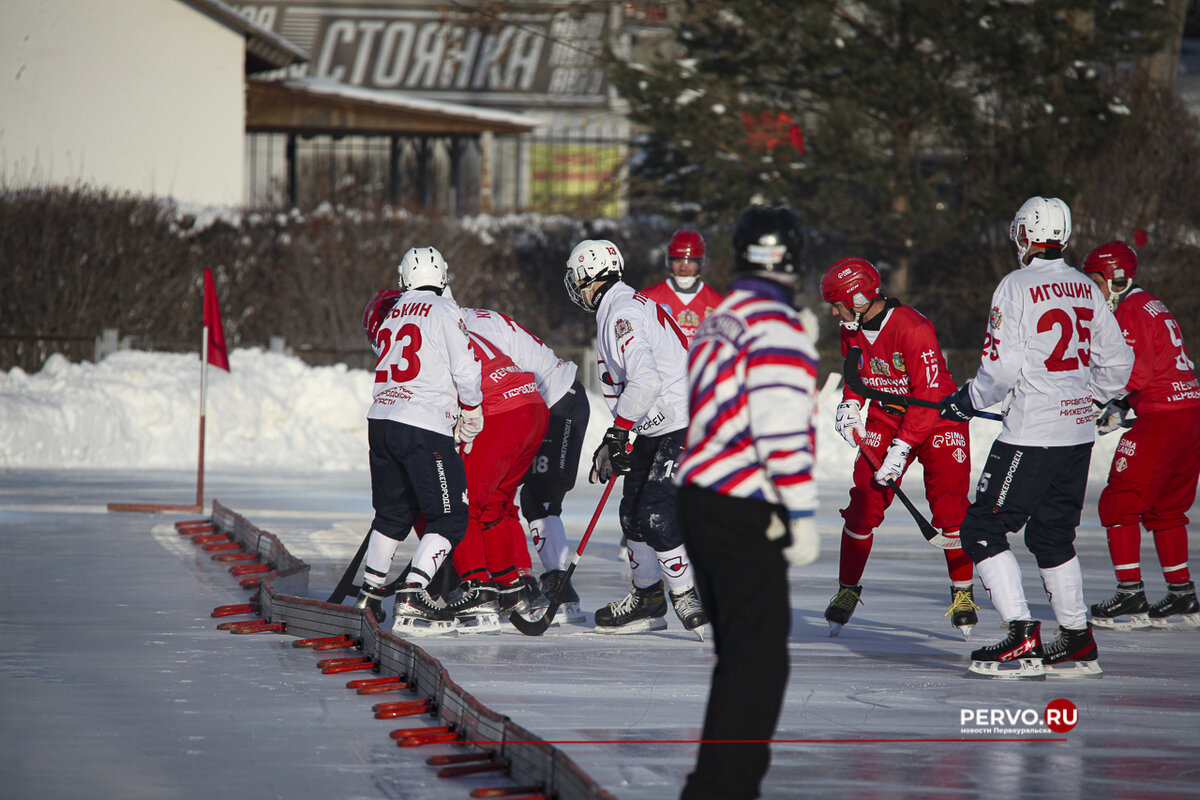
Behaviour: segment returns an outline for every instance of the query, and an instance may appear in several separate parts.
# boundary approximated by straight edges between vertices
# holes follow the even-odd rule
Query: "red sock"
[[[839,580],[842,585],[851,586],[858,585],[860,581],[873,544],[873,532],[869,532],[865,535],[852,532],[844,526],[841,539]]]
[[[1142,581],[1139,552],[1140,548],[1140,526],[1136,524],[1112,526],[1107,529],[1107,538],[1110,555],[1118,582],[1138,582]]]
[[[973,560],[959,547],[958,549],[947,549],[943,551],[945,556],[949,576],[953,584],[970,584],[973,580]]]
[[[1177,584],[1190,582],[1190,572],[1188,566],[1188,556],[1187,533],[1184,527],[1181,526],[1153,532],[1154,541],[1159,561],[1163,570],[1164,577],[1167,583]]]

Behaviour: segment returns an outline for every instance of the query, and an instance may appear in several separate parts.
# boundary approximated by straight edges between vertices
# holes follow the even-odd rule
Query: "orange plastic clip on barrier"
[[[392,684],[360,687],[355,692],[360,695],[370,695],[389,692],[402,691],[409,687],[406,682]]]
[[[390,732],[389,736],[394,739],[413,738],[420,738],[425,736],[453,732],[453,726],[420,726],[396,729]]]
[[[342,638],[341,640],[335,641],[330,641],[315,645],[313,650],[322,652],[343,649],[350,649],[358,646],[356,642],[348,638]]]
[[[415,699],[417,700],[395,701],[378,703],[371,707],[373,712],[382,712],[413,707],[418,707],[427,708],[429,704],[429,699]]]
[[[544,799],[544,789],[540,786],[521,786],[519,787],[481,787],[473,790],[468,794],[472,798],[496,798],[507,797],[516,800],[532,800],[536,798]]]
[[[256,553],[244,552],[236,553],[225,553],[212,556],[211,560],[218,562],[222,562],[245,561],[259,558]]]
[[[191,536],[199,534],[211,533],[216,531],[216,526],[210,523],[195,524],[197,525],[183,526],[176,524],[177,534],[184,536]]]
[[[231,541],[227,542],[220,542],[202,545],[204,550],[210,552],[216,552],[242,550],[243,549],[242,545],[236,542]]]
[[[234,634],[242,634],[272,632],[283,632],[285,629],[285,623],[271,623],[263,621],[262,622],[234,623],[228,630]]]
[[[250,578],[245,578],[239,582],[240,587],[248,589],[253,589],[258,587],[260,583],[260,577],[252,577]],[[262,576],[263,577],[269,577],[275,573],[273,571]]]
[[[349,664],[332,666],[322,669],[322,674],[336,674],[355,671],[375,670],[378,667],[372,662],[369,661],[361,664]]]
[[[232,541],[228,535],[223,533],[211,533],[194,536],[191,541],[195,544],[209,544],[219,542],[227,542]]]
[[[310,638],[298,639],[291,645],[296,648],[307,648],[331,642],[335,642],[352,641],[344,636],[338,635],[339,636]]]
[[[518,787],[481,787],[473,790],[468,794],[472,798],[511,798],[511,800],[545,800],[544,789],[540,786],[522,786]]]
[[[216,607],[210,615],[214,618],[241,614],[254,613],[258,613],[260,607],[255,603],[245,603],[247,604],[225,605]]]
[[[411,705],[405,705],[401,704],[389,709],[376,711],[374,717],[377,719],[392,719],[402,717],[414,716],[429,713],[431,709],[427,700],[413,701]]]
[[[175,522],[174,525],[177,530],[182,528],[191,527],[208,524],[213,524],[211,519],[201,519],[197,520],[184,520]]]
[[[504,763],[496,761],[473,764],[467,764],[459,766],[450,766],[444,767],[437,772],[438,778],[446,778],[457,777],[474,774],[493,771],[499,771],[505,769]]]
[[[371,658],[360,656],[344,657],[323,659],[317,662],[316,666],[321,669],[332,666],[336,666],[354,663],[372,663]]]
[[[421,736],[403,737],[397,740],[397,746],[402,747],[416,747],[434,744],[450,743],[458,740],[458,734],[450,732],[447,733],[433,734],[426,736]]]
[[[259,564],[239,565],[228,568],[232,576],[239,576],[253,574],[259,574],[269,572],[272,568],[270,564],[260,563]]]
[[[346,688],[351,689],[356,689],[378,685],[393,684],[400,684],[404,680],[399,676],[388,676],[384,677],[367,679],[357,679],[347,682]]]

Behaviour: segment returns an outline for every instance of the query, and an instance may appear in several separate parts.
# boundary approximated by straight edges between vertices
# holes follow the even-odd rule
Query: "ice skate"
[[[968,587],[961,589],[952,586],[951,591],[952,603],[944,616],[951,617],[952,624],[958,629],[965,640],[969,640],[972,629],[979,622],[976,612],[980,607],[974,603],[973,594],[973,587]]]
[[[463,582],[444,610],[453,620],[455,629],[461,634],[494,633],[500,632],[498,592],[492,584],[474,580]]]
[[[365,583],[360,587],[355,607],[366,611],[372,615],[377,623],[382,623],[387,616],[381,605],[383,599],[382,588]]]
[[[1098,663],[1098,651],[1092,634],[1092,625],[1088,624],[1086,628],[1081,630],[1058,628],[1056,640],[1044,648],[1043,664],[1048,678],[1103,678],[1103,672]]]
[[[540,587],[543,594],[550,599],[557,599],[560,604],[558,614],[563,615],[567,623],[581,623],[586,621],[586,616],[581,608],[580,599],[566,575],[566,570],[557,569],[545,571],[540,578]]]
[[[965,677],[978,677],[990,679],[1008,679],[1044,680],[1046,671],[1043,661],[1044,655],[1040,637],[1040,622],[1025,620],[1016,620],[1008,623],[1008,636],[997,644],[974,650],[971,655],[972,662]]]
[[[1164,598],[1149,608],[1148,617],[1152,626],[1157,629],[1190,630],[1200,629],[1200,610],[1193,582],[1178,584],[1167,584],[1168,593]]]
[[[660,582],[645,588],[633,587],[628,595],[620,601],[613,602],[597,610],[594,617],[596,633],[619,634],[662,630],[667,628],[666,616],[667,606]]]
[[[1107,600],[1089,607],[1095,628],[1118,630],[1130,630],[1147,629],[1151,627],[1151,621],[1149,615],[1150,607],[1145,596],[1143,582],[1119,582],[1116,594]]]
[[[514,611],[524,617],[529,618],[540,617],[549,605],[549,600],[542,591],[536,579],[531,576],[527,575],[521,577],[516,583],[500,588],[499,602],[501,617],[506,619]]]
[[[396,635],[414,637],[455,633],[455,624],[444,608],[437,608],[425,588],[413,583],[406,583],[398,588],[393,612],[394,620],[392,631]]]
[[[675,611],[686,630],[694,632],[702,642],[705,637],[704,633],[708,626],[709,620],[704,610],[695,587],[693,586],[677,594],[673,592],[669,593]]]
[[[830,637],[835,637],[839,635],[841,630],[853,614],[856,606],[861,603],[862,585],[850,586],[840,585],[840,589],[831,600],[824,613],[825,618],[830,624]]]

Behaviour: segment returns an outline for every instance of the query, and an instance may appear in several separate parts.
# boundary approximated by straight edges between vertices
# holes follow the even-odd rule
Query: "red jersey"
[[[1138,413],[1168,409],[1179,409],[1200,404],[1200,391],[1193,365],[1185,349],[1180,326],[1161,300],[1135,285],[1117,307],[1116,317],[1126,341],[1134,349],[1135,359],[1132,373],[1126,388],[1130,405]]]
[[[483,397],[482,409],[485,416],[510,410],[528,403],[543,403],[533,373],[521,371],[509,357],[487,339],[472,331],[469,335],[471,349],[481,363],[481,385]]]
[[[669,279],[641,291],[641,293],[656,303],[667,307],[685,336],[689,346],[696,330],[705,317],[723,301],[723,296],[702,281],[698,292],[681,296],[671,285]]]
[[[875,389],[937,402],[957,388],[950,374],[937,340],[933,324],[919,312],[890,298],[887,307],[878,319],[877,329],[852,331],[841,326],[841,352],[844,357],[851,347],[861,347],[862,353],[859,369],[864,384]],[[937,409],[911,406],[903,414],[903,420],[896,433],[897,437],[915,446],[923,442],[941,421]],[[856,400],[863,405],[864,399],[845,386],[842,401]],[[875,402],[882,409],[891,409],[894,414],[903,410]],[[876,319],[866,324],[875,329]]]

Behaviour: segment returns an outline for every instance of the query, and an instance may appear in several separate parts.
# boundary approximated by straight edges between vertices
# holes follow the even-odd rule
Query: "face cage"
[[[595,284],[598,278],[593,278],[582,286],[576,283],[575,276],[575,272],[573,268],[568,267],[567,271],[564,276],[564,284],[567,290],[568,295],[573,303],[584,310],[592,313],[596,310],[594,306],[590,305],[584,296],[583,291],[587,288]]]

